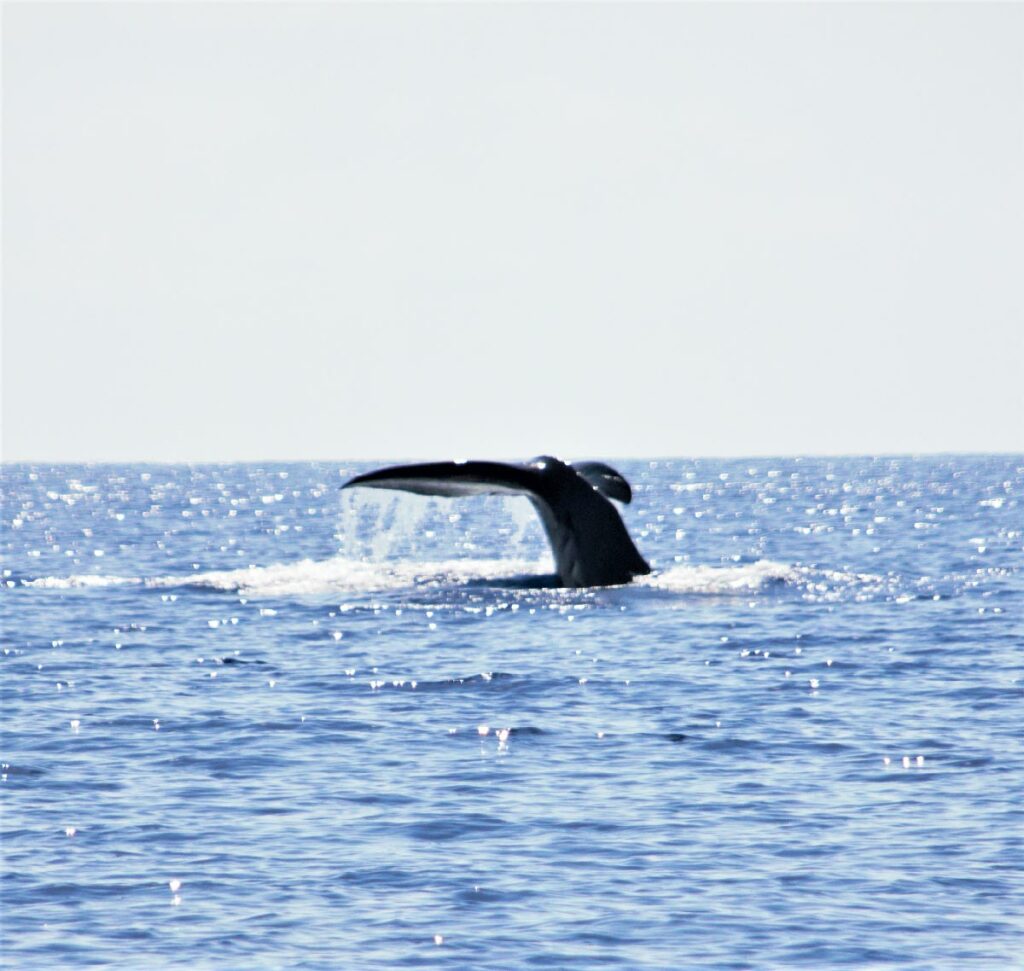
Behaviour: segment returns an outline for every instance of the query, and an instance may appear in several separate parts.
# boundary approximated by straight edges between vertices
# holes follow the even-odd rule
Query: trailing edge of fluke
[[[628,504],[633,496],[629,484],[616,470],[601,462],[566,463],[546,455],[526,463],[511,464],[485,461],[441,462],[388,467],[354,477],[340,488],[362,487],[405,491],[422,495],[452,497],[474,495],[524,495],[532,502],[540,517],[552,549],[560,583],[568,588],[625,584],[635,576],[649,574],[650,568],[635,546],[611,498]]]

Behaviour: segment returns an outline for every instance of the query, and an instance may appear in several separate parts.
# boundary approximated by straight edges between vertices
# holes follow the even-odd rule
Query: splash
[[[342,493],[338,526],[335,534],[339,554],[349,559],[378,563],[418,561],[433,562],[458,556],[477,557],[480,551],[493,549],[497,538],[509,558],[521,560],[533,560],[550,553],[536,514],[525,498],[502,496],[461,497],[457,500],[372,490]]]

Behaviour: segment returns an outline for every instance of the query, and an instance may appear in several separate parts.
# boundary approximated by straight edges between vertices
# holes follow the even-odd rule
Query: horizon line
[[[1024,457],[1024,449],[1018,450],[1007,449],[991,451],[961,451],[853,452],[821,452],[773,453],[668,455],[586,454],[586,458],[594,460],[666,462],[671,461],[702,461],[707,460],[732,461],[778,459],[911,459],[967,457]],[[154,458],[136,459],[60,459],[38,458],[0,459],[0,466],[49,465],[81,465],[94,466],[127,465],[182,466],[220,465],[369,463],[374,462],[388,463],[432,461],[437,459],[427,456],[406,454],[397,456],[306,458],[177,459],[171,460]],[[508,456],[497,458],[491,456],[490,460],[509,461]]]

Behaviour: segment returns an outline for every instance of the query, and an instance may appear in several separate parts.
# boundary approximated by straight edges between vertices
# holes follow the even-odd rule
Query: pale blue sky
[[[1017,4],[298,5],[220,4],[5,5],[3,79],[4,194],[3,459],[204,460],[336,458],[703,455],[1024,450],[1024,6]]]

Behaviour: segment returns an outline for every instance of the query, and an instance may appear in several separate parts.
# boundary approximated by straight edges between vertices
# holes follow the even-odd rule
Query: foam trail
[[[159,589],[189,587],[239,593],[252,598],[375,592],[413,587],[427,583],[461,584],[478,579],[494,580],[543,573],[545,563],[529,560],[467,559],[426,562],[405,562],[386,564],[337,557],[322,561],[306,560],[220,571],[209,571],[147,578],[94,575],[75,575],[67,577],[46,577],[20,581],[26,587],[57,589],[98,588],[122,585],[141,585]]]
[[[377,563],[340,556],[325,560],[311,560],[147,578],[92,575],[41,578],[23,581],[23,586],[57,589],[91,588],[133,584],[156,588],[192,587],[238,593],[251,597],[279,597],[341,593],[377,592],[411,587],[427,583],[463,584],[478,579],[494,580],[550,572],[550,564],[543,560],[511,559],[457,559],[437,561]],[[754,591],[774,582],[800,582],[801,570],[779,563],[764,561],[738,567],[682,566],[638,580],[635,584],[682,593],[724,594]]]
[[[49,589],[67,589],[116,586],[117,585],[138,585],[144,582],[141,577],[125,577],[84,574],[65,577],[44,577],[20,581],[21,585],[27,587]]]
[[[538,564],[534,562],[502,560],[459,560],[435,562],[380,564],[338,557],[323,561],[303,560],[298,562],[225,571],[214,571],[183,577],[158,578],[146,581],[147,585],[157,587],[185,585],[239,593],[252,598],[375,592],[406,588],[426,583],[462,583],[476,579],[509,577],[536,572]]]
[[[236,593],[253,598],[356,594],[413,588],[424,584],[457,586],[484,579],[498,586],[503,579],[551,573],[548,559],[497,559],[467,558],[426,561],[375,562],[339,556],[324,560],[306,560],[226,570],[146,578],[91,575],[41,578],[21,581],[22,586],[55,589],[97,588],[136,584],[152,588],[199,588]],[[683,594],[714,595],[741,595],[761,591],[776,584],[799,589],[815,599],[834,599],[852,595],[859,599],[889,592],[884,578],[879,576],[819,570],[766,560],[735,566],[682,565],[635,580],[632,586]]]

